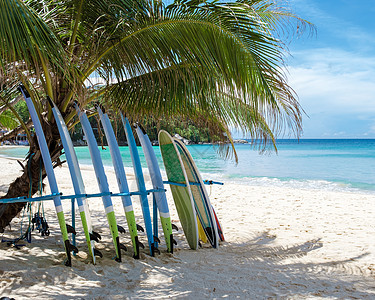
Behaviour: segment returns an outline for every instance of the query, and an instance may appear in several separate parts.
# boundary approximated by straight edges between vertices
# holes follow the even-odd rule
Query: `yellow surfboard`
[[[198,229],[199,239],[204,243],[208,243],[208,240],[201,223],[197,215],[197,219]]]

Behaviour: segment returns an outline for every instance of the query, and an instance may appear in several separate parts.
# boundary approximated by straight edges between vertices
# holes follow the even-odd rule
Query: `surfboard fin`
[[[154,237],[153,235],[154,241],[155,241],[159,243],[161,243],[159,238],[158,237],[154,235]]]
[[[98,250],[94,248],[94,254],[93,252],[94,256],[99,256],[97,257],[103,258],[103,254]]]
[[[133,256],[134,259],[138,259],[140,258],[139,249],[140,243],[138,239],[138,236],[135,236],[135,250],[136,250]]]
[[[124,244],[120,243],[119,242],[120,249],[126,251],[127,251],[127,248]]]
[[[71,267],[71,259],[70,246],[70,242],[69,240],[65,240],[64,243],[67,258],[64,263],[65,266]]]
[[[121,233],[126,233],[125,229],[123,229],[125,228],[119,225],[117,225],[118,231]]]
[[[144,231],[144,229],[141,225],[137,224],[136,225],[137,231],[145,232]]]
[[[179,230],[177,226],[176,225],[172,223],[171,226],[172,224],[172,229],[173,229],[177,231]]]
[[[98,233],[94,231],[92,231],[92,235],[94,236],[99,240],[101,240],[101,235]]]
[[[79,251],[77,247],[71,244],[69,240],[65,240],[64,244],[65,246],[67,257],[66,261],[65,262],[65,266],[67,266],[71,267],[71,254],[70,252],[72,251],[76,253],[80,252]]]
[[[160,254],[160,250],[157,248],[156,248],[154,243],[152,243],[151,246],[151,256],[153,256],[154,258],[156,251],[159,255]]]
[[[93,241],[99,242],[99,240],[97,236],[91,233],[89,234],[90,236],[90,240]]]
[[[76,235],[76,231],[75,231],[74,227],[73,227],[70,225],[66,224],[67,231],[68,233],[72,233],[72,234]]]
[[[72,251],[76,253],[80,252],[79,251],[77,247],[71,244],[70,243],[69,241],[69,248],[68,248],[70,252]]]
[[[115,259],[116,262],[121,262],[121,246],[118,235],[116,238],[117,252],[116,250],[117,254],[116,252],[117,255]]]
[[[138,242],[140,247],[143,249],[145,249],[145,247],[143,243],[139,241],[140,242]]]

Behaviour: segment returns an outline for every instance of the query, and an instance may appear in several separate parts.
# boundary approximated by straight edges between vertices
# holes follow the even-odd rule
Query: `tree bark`
[[[41,182],[46,176],[44,166],[38,144],[36,135],[35,134],[30,142],[30,149],[23,170],[23,174],[10,184],[7,194],[1,198],[3,199],[8,198],[14,198],[23,196],[30,197],[39,191]],[[43,128],[49,148],[52,160],[56,166],[61,164],[59,158],[61,154],[62,147],[58,144],[59,137],[56,124],[49,124],[45,121],[41,119]],[[0,204],[0,232],[4,232],[5,227],[9,225],[12,220],[23,208],[26,204],[26,202],[20,203],[4,203]],[[42,168],[42,176],[40,176],[41,172]]]

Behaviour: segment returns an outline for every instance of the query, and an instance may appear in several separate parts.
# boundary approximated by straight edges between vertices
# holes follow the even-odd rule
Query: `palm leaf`
[[[15,128],[20,124],[16,118],[14,116],[8,109],[7,111],[5,111],[1,114],[0,115],[0,123],[2,127],[7,129],[10,130],[14,129]]]
[[[1,21],[0,32],[0,66],[3,73],[11,72],[18,68],[22,71],[37,72],[41,65],[40,58],[64,70],[64,62],[65,52],[54,33],[43,20],[41,16],[36,13],[33,9],[22,1],[18,0],[0,0],[0,17]]]

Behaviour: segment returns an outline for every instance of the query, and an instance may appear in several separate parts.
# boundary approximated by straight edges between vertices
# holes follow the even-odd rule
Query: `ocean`
[[[269,153],[261,154],[252,148],[250,144],[237,144],[236,149],[240,162],[236,165],[232,160],[223,160],[218,154],[215,147],[211,145],[192,145],[188,147],[204,179],[254,185],[271,185],[291,187],[306,189],[319,189],[337,191],[359,191],[374,194],[375,190],[375,139],[302,139],[298,141],[291,139],[277,140],[278,153]],[[24,158],[29,147],[0,147],[0,155],[20,158]],[[76,151],[80,164],[91,164],[88,147],[76,147]],[[128,147],[120,147],[125,167],[132,167]],[[112,166],[109,149],[101,151],[104,164],[108,166]],[[163,170],[163,165],[159,147],[154,147],[160,165]],[[146,168],[146,163],[140,146],[139,151],[143,167]]]

